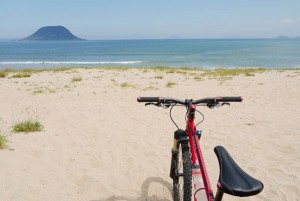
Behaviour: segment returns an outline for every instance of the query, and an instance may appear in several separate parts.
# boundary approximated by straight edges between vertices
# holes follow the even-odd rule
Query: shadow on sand
[[[153,183],[159,183],[164,188],[168,191],[169,191],[172,196],[173,194],[172,185],[168,182],[158,177],[150,177],[142,184],[141,189],[141,196],[137,198],[122,196],[111,196],[107,198],[103,198],[98,200],[90,200],[93,201],[147,201],[171,201],[171,200],[166,198],[162,198],[156,195],[152,195],[150,196],[148,195],[149,191],[150,184]]]

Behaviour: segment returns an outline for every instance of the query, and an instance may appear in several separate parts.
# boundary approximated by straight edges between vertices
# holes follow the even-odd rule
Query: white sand
[[[259,195],[248,198],[241,198],[224,195],[224,200],[299,200],[300,192],[300,85],[300,73],[296,71],[258,73],[254,76],[237,76],[230,80],[222,81],[206,78],[202,81],[195,81],[193,72],[182,74],[138,70],[134,69],[124,71],[114,70],[79,69],[65,72],[47,72],[37,73],[28,78],[0,78],[0,135],[9,134],[8,148],[0,151],[0,201],[7,201],[45,201],[120,200],[172,200],[172,180],[168,178],[173,134],[175,127],[169,119],[168,110],[155,107],[145,107],[135,101],[138,96],[161,96],[181,98],[199,98],[217,96],[243,96],[244,101],[213,110],[201,108],[206,120],[200,125],[203,132],[201,144],[212,187],[215,193],[219,171],[218,162],[212,148],[218,145],[226,147],[238,164],[247,172],[262,181],[266,187]],[[33,133],[12,133],[12,125],[29,118],[37,119],[45,126],[41,132]],[[183,127],[185,110],[181,108],[174,108],[174,119]],[[83,81],[71,82],[73,76],[81,76]],[[171,88],[165,87],[169,81],[177,83]],[[121,87],[124,82],[130,83],[130,87]],[[162,74],[163,79],[154,78]]]

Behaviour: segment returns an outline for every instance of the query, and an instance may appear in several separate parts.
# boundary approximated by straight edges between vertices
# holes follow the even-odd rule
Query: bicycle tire
[[[173,185],[174,201],[191,201],[192,197],[192,166],[188,142],[181,142],[179,145],[179,152],[175,158],[174,157],[175,169],[174,171],[175,173],[173,181]]]

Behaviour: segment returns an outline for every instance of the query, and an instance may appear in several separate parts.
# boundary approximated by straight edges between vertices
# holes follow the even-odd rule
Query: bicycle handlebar
[[[189,99],[183,100],[173,98],[155,97],[138,97],[137,100],[139,102],[144,102],[161,103],[176,103],[184,105],[187,105],[189,101],[190,102],[193,104],[207,103],[208,104],[216,104],[220,102],[242,102],[243,98],[240,96],[236,97],[211,97],[195,100],[187,100]]]

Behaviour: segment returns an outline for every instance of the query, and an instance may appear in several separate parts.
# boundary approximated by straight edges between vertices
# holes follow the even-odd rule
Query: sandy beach
[[[218,145],[224,146],[240,166],[247,172],[264,183],[265,188],[259,195],[247,198],[241,198],[224,195],[224,200],[248,200],[255,201],[262,200],[285,201],[300,200],[300,107],[298,103],[300,98],[300,70],[274,70],[229,76],[204,75],[204,71],[186,70],[124,69],[75,69],[64,71],[47,71],[34,73],[29,77],[13,78],[13,72],[0,79],[0,134],[8,136],[7,148],[0,150],[0,201],[111,201],[172,200],[172,181],[169,177],[169,171],[173,133],[176,129],[169,117],[169,110],[151,106],[147,107],[135,100],[139,96],[159,96],[194,99],[218,96],[242,96],[245,100],[241,103],[232,103],[230,107],[226,106],[217,109],[199,108],[205,117],[205,121],[197,127],[203,131],[201,145],[212,187],[215,193],[219,172],[219,165],[212,148]],[[14,133],[11,128],[17,123],[28,119],[38,120],[43,126],[42,131],[31,133]],[[180,126],[184,127],[185,108],[177,107],[173,113],[174,119]],[[196,120],[202,120],[200,116]]]

